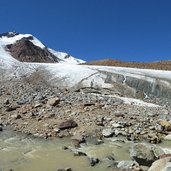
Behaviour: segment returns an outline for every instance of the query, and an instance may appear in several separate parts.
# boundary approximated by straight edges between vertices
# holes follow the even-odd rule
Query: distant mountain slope
[[[21,34],[14,32],[10,32],[6,33],[0,34],[0,44],[1,48],[0,55],[2,55],[1,51],[3,51],[3,54],[7,53],[13,57],[17,60],[21,62],[27,62],[46,63],[57,63],[55,62],[63,63],[78,64],[84,62],[86,62],[85,61],[78,59],[75,58],[66,53],[62,52],[58,52],[49,48],[48,48],[36,38],[30,34]]]
[[[100,60],[88,62],[84,63],[84,65],[90,65],[107,66],[112,66],[125,67],[134,68],[149,69],[166,70],[171,70],[171,60],[166,61],[165,59],[165,61],[153,62],[126,62],[117,60],[107,59],[105,60]]]

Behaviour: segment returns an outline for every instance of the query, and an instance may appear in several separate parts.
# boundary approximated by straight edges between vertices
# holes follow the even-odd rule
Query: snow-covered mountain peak
[[[40,41],[32,35],[30,34],[20,34],[16,32],[10,32],[6,33],[0,34],[0,38],[1,44],[7,45],[9,44],[13,44],[22,39],[24,39],[28,40],[34,44],[35,45],[41,48],[45,48],[45,45]]]
[[[27,62],[50,63],[59,62],[57,63],[62,63],[77,64],[85,62],[85,61],[75,58],[72,56],[68,54],[63,52],[59,52],[51,49],[45,46],[42,42],[32,35],[30,34],[22,34],[15,32],[9,32],[1,34],[0,35],[0,41],[1,51],[3,49],[3,55],[5,52],[8,53],[8,57],[10,55],[16,59],[22,62]],[[2,55],[1,56],[2,53],[0,52],[0,59]]]
[[[8,32],[0,34],[0,37],[13,37],[19,34],[20,33],[14,32]]]

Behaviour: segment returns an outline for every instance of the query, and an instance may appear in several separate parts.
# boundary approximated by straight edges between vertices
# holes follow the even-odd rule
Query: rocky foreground
[[[25,80],[20,81],[10,80],[10,82],[0,82],[0,131],[3,131],[3,127],[7,125],[11,127],[13,130],[38,137],[46,138],[72,136],[72,139],[76,148],[79,148],[80,144],[81,143],[85,142],[87,137],[93,137],[97,139],[97,144],[102,142],[103,138],[115,137],[119,139],[123,136],[127,141],[137,142],[130,151],[130,155],[133,160],[122,163],[114,162],[112,166],[114,169],[116,166],[121,170],[147,170],[151,166],[153,162],[160,158],[165,158],[160,160],[166,160],[165,157],[169,157],[163,151],[155,152],[160,150],[154,150],[154,145],[146,145],[146,143],[155,144],[161,143],[164,139],[171,140],[171,121],[170,123],[171,115],[171,108],[167,106],[154,105],[154,106],[129,104],[125,104],[123,99],[112,96],[109,92],[92,90],[93,89],[80,89],[73,91],[50,86],[41,82],[33,84]],[[100,161],[98,159],[91,159],[91,165],[93,166]],[[154,101],[149,99],[150,103]]]

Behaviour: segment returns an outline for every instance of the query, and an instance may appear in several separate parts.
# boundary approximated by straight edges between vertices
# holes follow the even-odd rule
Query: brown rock
[[[30,104],[25,104],[27,105],[23,105],[19,110],[19,113],[24,114],[25,114],[33,109],[32,105]]]
[[[58,128],[63,130],[66,129],[73,128],[78,126],[76,122],[72,120],[68,120],[66,121],[65,121],[61,123],[60,123]]]
[[[167,131],[171,131],[171,123],[165,120],[161,120],[159,123],[163,128],[163,129]]]
[[[171,168],[170,158],[171,159],[170,157],[166,158],[168,157],[160,159],[156,161],[155,161],[149,169],[148,171],[163,171],[161,170],[165,171],[169,171]]]
[[[8,112],[13,111],[17,109],[17,107],[7,107],[6,110]]]
[[[78,133],[76,134],[72,137],[71,138],[75,146],[79,146],[79,144],[85,142],[84,136],[82,136],[82,135]]]

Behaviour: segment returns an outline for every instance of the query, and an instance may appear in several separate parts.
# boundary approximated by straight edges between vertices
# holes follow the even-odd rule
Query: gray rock
[[[163,138],[166,140],[171,141],[171,134],[169,134]]]
[[[58,128],[54,128],[53,130],[55,131],[53,132],[60,133],[60,129]]]
[[[3,128],[0,124],[0,131],[3,131]]]
[[[159,157],[165,155],[165,153],[163,149],[155,145],[152,145],[151,148],[156,158],[161,158]]]
[[[21,105],[25,104],[30,101],[27,99],[22,99],[16,102],[18,103],[16,104]]]
[[[97,137],[89,136],[85,138],[86,142],[86,144],[91,145],[99,145],[103,143],[104,143],[104,141],[96,138]]]
[[[72,169],[70,168],[66,168],[62,169],[57,169],[57,171],[72,171]]]
[[[42,107],[42,104],[40,103],[36,103],[34,107],[37,108]]]
[[[16,119],[20,119],[21,117],[22,116],[18,114],[15,114],[11,115],[11,118]]]
[[[99,159],[97,158],[91,157],[89,158],[90,164],[92,167],[99,163]]]
[[[103,121],[104,123],[104,117],[99,116],[97,117],[95,123],[96,121],[96,125],[100,126],[104,126]]]
[[[9,99],[5,99],[4,104],[8,105],[9,103]]]
[[[74,153],[74,156],[87,156],[87,154],[81,151],[77,150],[76,150],[72,153]]]
[[[130,161],[132,160],[128,161],[130,160],[126,161],[122,161],[118,162],[117,168],[121,170],[130,171],[135,170],[133,169],[138,169],[139,168],[139,164],[135,161]]]
[[[102,162],[105,162],[107,165],[107,167],[113,167],[114,166],[115,158],[114,159],[113,155],[109,155],[105,157]]]
[[[76,134],[75,135],[71,137],[71,139],[78,142],[79,143],[85,142],[84,136],[78,133]]]
[[[144,143],[136,143],[138,144],[134,144],[130,150],[130,154],[131,158],[137,162],[141,165],[150,166],[157,158],[154,154],[153,150],[152,150],[151,146]]]
[[[112,111],[112,113],[110,113],[116,117],[124,117],[125,113],[120,111]]]
[[[114,128],[123,128],[123,125],[122,125],[118,123],[113,123],[112,126]]]
[[[104,137],[109,138],[107,137],[112,137],[114,133],[114,131],[110,128],[105,128],[107,129],[103,129],[102,134]]]

